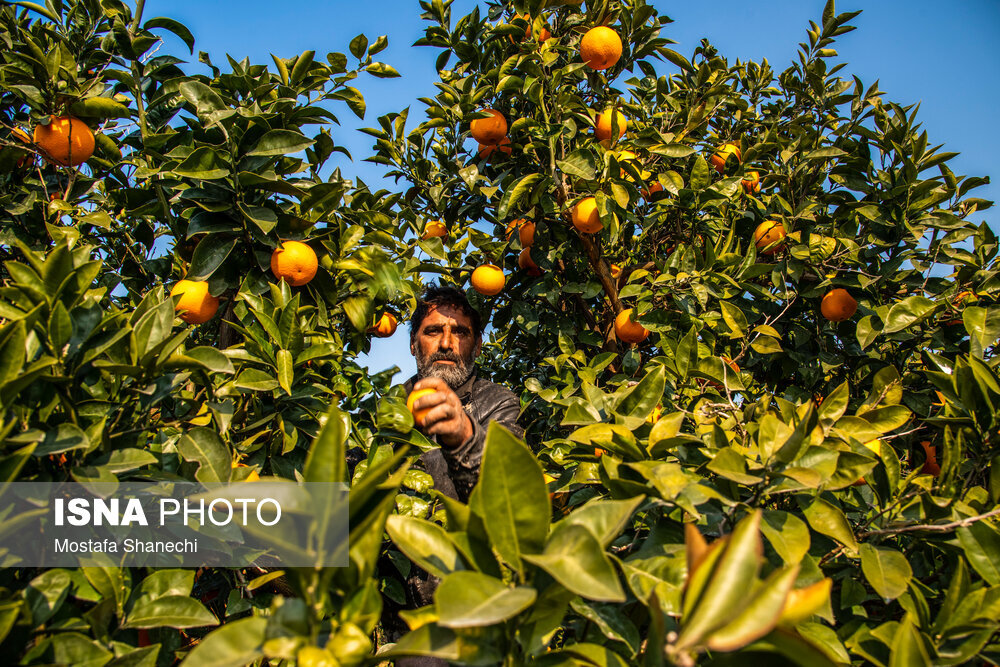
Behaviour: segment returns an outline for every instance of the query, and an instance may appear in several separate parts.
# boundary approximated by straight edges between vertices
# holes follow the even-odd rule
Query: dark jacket
[[[523,429],[517,424],[520,408],[518,397],[504,387],[479,377],[475,368],[470,378],[455,391],[471,421],[473,428],[472,436],[456,448],[441,447],[425,452],[420,458],[420,462],[425,471],[432,476],[436,489],[445,495],[466,502],[478,479],[488,424],[492,421],[497,421],[518,437],[523,437]],[[403,385],[408,395],[417,379],[415,375]]]

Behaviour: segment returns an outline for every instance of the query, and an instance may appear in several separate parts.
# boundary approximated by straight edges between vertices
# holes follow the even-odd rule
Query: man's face
[[[445,305],[432,307],[422,323],[411,345],[411,352],[415,356],[418,374],[418,378],[433,377],[441,378],[454,390],[467,380],[472,371],[473,363],[481,348],[481,338],[474,335],[471,320],[460,309]]]

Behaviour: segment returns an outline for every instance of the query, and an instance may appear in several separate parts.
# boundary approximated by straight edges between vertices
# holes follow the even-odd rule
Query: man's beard
[[[459,387],[467,381],[473,371],[472,359],[464,359],[456,353],[451,351],[441,351],[427,355],[423,354],[418,348],[416,356],[417,374],[418,379],[429,377],[435,377],[444,380],[453,390]],[[454,361],[453,365],[434,363],[439,360]]]

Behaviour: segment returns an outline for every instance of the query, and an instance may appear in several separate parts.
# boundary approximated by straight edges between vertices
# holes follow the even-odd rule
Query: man
[[[415,411],[428,409],[420,429],[441,446],[426,452],[419,458],[424,470],[432,476],[436,489],[445,495],[466,502],[477,481],[489,422],[496,421],[521,438],[524,432],[518,425],[519,401],[511,391],[478,376],[474,362],[482,348],[482,317],[469,303],[464,293],[455,287],[430,285],[419,301],[410,323],[410,349],[416,360],[417,374],[403,385],[408,394],[417,389],[429,388],[435,391],[416,400],[413,406]],[[413,609],[433,603],[433,594],[440,580],[415,566],[406,585],[408,608]],[[399,608],[388,600],[383,610],[383,623],[395,641],[408,630],[397,615]],[[395,660],[396,667],[446,667],[447,661],[432,657],[406,657]]]
[[[421,455],[423,468],[433,477],[436,489],[447,496],[466,501],[478,478],[487,427],[490,421],[496,421],[521,438],[524,432],[518,425],[519,401],[511,391],[478,376],[474,362],[482,348],[482,324],[480,315],[469,303],[464,293],[455,287],[430,285],[419,302],[410,323],[410,349],[416,360],[417,374],[403,385],[408,394],[415,390],[429,388],[436,392],[418,398],[413,406],[415,410],[429,409],[420,429],[442,446]]]

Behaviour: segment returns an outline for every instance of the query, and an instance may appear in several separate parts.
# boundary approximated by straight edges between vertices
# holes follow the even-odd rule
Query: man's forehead
[[[427,315],[423,321],[421,328],[431,325],[437,325],[450,324],[453,326],[463,326],[471,329],[472,325],[471,318],[458,308],[447,304],[430,306]]]

